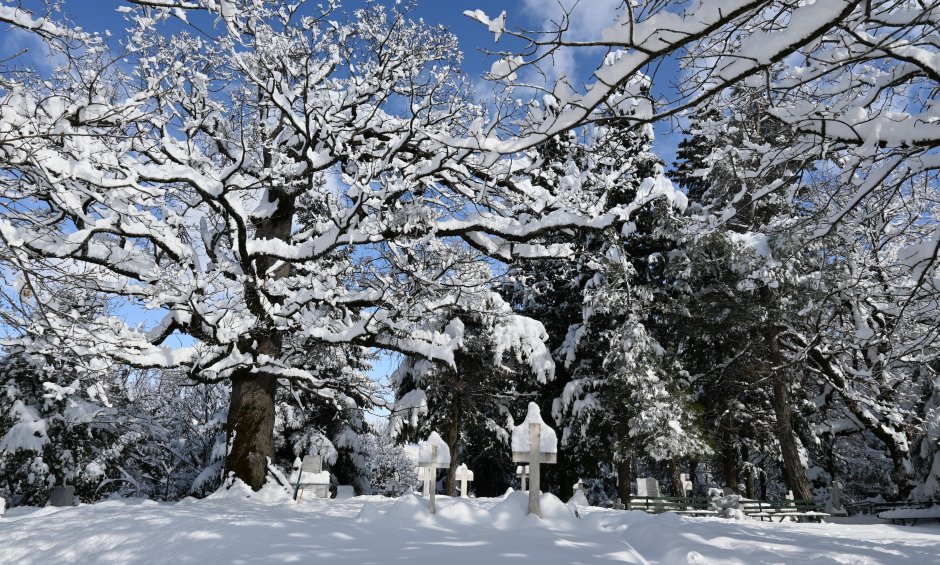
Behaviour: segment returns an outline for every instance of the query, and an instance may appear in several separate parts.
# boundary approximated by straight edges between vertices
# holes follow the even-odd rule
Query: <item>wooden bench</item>
[[[742,503],[742,510],[745,515],[756,519],[771,521],[777,518],[780,523],[787,518],[792,518],[798,521],[813,521],[818,522],[831,514],[824,512],[823,501],[796,499],[797,500],[786,499],[770,501],[750,500],[744,499]]]
[[[717,512],[709,508],[711,501],[707,498],[685,497],[664,497],[630,496],[627,509],[641,510],[655,514],[670,512],[691,516],[716,516]]]
[[[878,519],[889,520],[893,524],[899,522],[903,525],[913,525],[919,520],[935,520],[940,521],[940,506],[932,506],[930,507],[911,507],[899,508],[883,511],[877,514]]]

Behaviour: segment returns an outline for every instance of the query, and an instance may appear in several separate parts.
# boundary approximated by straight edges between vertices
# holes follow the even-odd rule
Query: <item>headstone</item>
[[[520,490],[527,491],[527,486],[530,470],[529,465],[520,465],[516,467],[516,473],[520,479]]]
[[[46,506],[62,507],[74,506],[75,504],[74,486],[58,486],[53,488]]]
[[[355,490],[354,486],[350,485],[337,485],[336,499],[340,500],[345,499],[349,499],[355,497]]]
[[[843,508],[841,498],[844,490],[843,484],[837,480],[832,483],[830,490],[830,504],[831,506],[830,513],[837,514],[847,514],[846,510]]]
[[[794,500],[794,495],[792,490],[788,490],[788,492],[785,496],[786,499],[789,500]]]
[[[532,402],[528,406],[527,416],[521,424],[513,428],[511,440],[512,446],[512,458],[514,462],[525,462],[529,464],[531,471],[529,478],[529,513],[541,517],[540,504],[540,464],[553,464],[557,462],[557,436],[554,430],[544,423],[541,417],[539,408],[536,403]]]
[[[688,475],[684,473],[680,474],[680,479],[682,487],[682,496],[686,497],[690,496],[691,492],[693,488],[693,483],[688,479]]]
[[[644,497],[661,497],[658,481],[654,478],[641,478],[636,478],[637,486],[637,496]]]
[[[292,475],[292,479],[295,483],[294,496],[295,500],[300,500],[305,493],[309,490],[315,498],[329,498],[330,473],[323,470],[323,459],[321,455],[317,454],[310,454],[305,456],[300,464],[295,460],[294,464],[295,468],[296,476]]]
[[[624,504],[620,498],[617,498],[615,502],[612,506],[613,509],[620,510],[625,510],[626,508],[625,504]]]
[[[468,497],[468,483],[474,480],[474,476],[473,471],[469,470],[466,464],[462,464],[456,468],[455,478],[459,482],[460,496],[466,498]]]
[[[589,506],[590,504],[587,498],[587,489],[582,480],[580,478],[579,481],[573,485],[573,495],[568,502],[576,505]]]
[[[431,432],[427,440],[419,443],[418,466],[425,469],[425,477],[432,475],[436,478],[436,469],[441,468],[449,467],[450,463],[450,453],[449,448],[442,438],[435,432]],[[428,489],[429,499],[429,513],[433,514],[436,513],[435,499],[436,489],[436,480],[432,480]],[[426,487],[430,484],[425,482]]]

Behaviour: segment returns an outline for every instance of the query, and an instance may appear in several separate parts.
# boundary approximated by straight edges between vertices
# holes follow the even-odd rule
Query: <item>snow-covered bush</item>
[[[381,427],[367,433],[360,438],[364,455],[370,474],[370,481],[371,493],[389,496],[399,496],[417,487],[419,483],[416,470],[417,462],[405,449],[390,438],[385,427]]]

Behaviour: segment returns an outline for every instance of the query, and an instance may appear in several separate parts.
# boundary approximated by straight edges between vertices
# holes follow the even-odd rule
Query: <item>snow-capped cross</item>
[[[512,434],[513,462],[528,462],[532,472],[529,477],[529,513],[541,517],[540,504],[540,463],[553,464],[557,462],[557,437],[555,431],[542,421],[537,403],[531,402],[528,407],[528,412],[526,418],[521,425],[514,427]]]
[[[460,482],[460,496],[465,498],[468,497],[468,483],[474,480],[474,476],[473,471],[469,470],[465,463],[457,467],[455,476],[456,480]]]
[[[432,480],[429,485],[428,478],[430,476],[436,478],[436,469],[450,466],[450,453],[449,448],[440,435],[432,431],[427,440],[419,443],[418,467],[424,469],[426,490],[429,494],[429,513],[434,514],[436,511],[435,502],[436,486]]]

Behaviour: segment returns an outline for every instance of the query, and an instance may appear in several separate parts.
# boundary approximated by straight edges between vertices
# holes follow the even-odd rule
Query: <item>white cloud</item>
[[[525,15],[539,30],[550,30],[558,24],[566,11],[570,12],[566,39],[576,41],[584,41],[599,38],[603,30],[613,24],[623,4],[623,0],[533,0],[523,0]],[[587,48],[583,49],[564,49],[557,51],[551,64],[543,66],[542,70],[547,76],[548,81],[553,82],[564,76],[574,83],[586,81],[594,68],[600,48]],[[536,79],[535,73],[529,73],[524,78],[529,81],[542,82]]]

